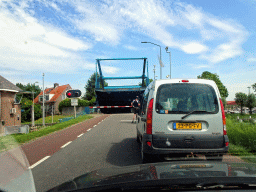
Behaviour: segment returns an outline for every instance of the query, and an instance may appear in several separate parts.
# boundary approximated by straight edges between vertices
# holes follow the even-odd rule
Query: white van
[[[142,99],[141,106],[136,127],[137,131],[137,140],[141,145],[141,153],[143,162],[151,162],[156,156],[173,157],[178,155],[197,154],[204,154],[207,159],[222,160],[223,154],[227,153],[229,142],[226,131],[226,119],[223,105],[218,88],[214,81],[202,79],[171,79],[167,80],[154,80],[146,89]]]

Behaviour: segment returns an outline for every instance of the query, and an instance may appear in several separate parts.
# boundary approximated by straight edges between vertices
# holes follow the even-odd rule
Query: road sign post
[[[74,111],[75,117],[76,119],[76,106],[78,106],[78,98],[71,98],[71,106],[74,106]]]

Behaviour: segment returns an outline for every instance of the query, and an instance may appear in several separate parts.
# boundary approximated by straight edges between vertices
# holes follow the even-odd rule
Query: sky
[[[139,58],[146,57],[148,61],[148,77],[154,79],[153,69],[155,64],[156,79],[160,79],[160,68],[159,61],[161,45],[161,56],[163,65],[161,78],[166,79],[171,72],[171,78],[196,78],[205,71],[217,74],[229,93],[227,101],[235,100],[235,93],[240,92],[248,94],[249,87],[256,82],[256,56],[255,52],[256,46],[256,0],[217,0],[213,1],[197,0],[178,1],[166,0],[101,0],[97,1],[77,0],[51,0],[0,0],[0,74],[14,84],[19,83],[25,84],[38,82],[39,87],[43,87],[43,72],[44,74],[44,86],[50,88],[55,82],[61,85],[70,84],[73,89],[80,89],[84,95],[85,91],[84,86],[96,68],[95,59],[100,58]],[[142,61],[106,61],[101,63],[103,75],[107,77],[130,76],[142,75]],[[121,85],[138,84],[138,80],[127,81],[123,80],[108,80],[109,85]],[[167,53],[165,49],[167,45],[171,54]],[[155,44],[145,43],[140,42],[150,42]]]

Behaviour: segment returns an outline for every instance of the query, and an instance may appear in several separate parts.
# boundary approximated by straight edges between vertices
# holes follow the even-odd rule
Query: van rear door
[[[157,148],[198,148],[203,149],[222,148],[224,144],[223,129],[222,119],[218,96],[215,89],[212,85],[201,83],[195,83],[188,82],[184,83],[168,83],[160,85],[157,90],[154,103],[152,131],[153,137],[153,146]],[[172,144],[167,146],[167,139]]]

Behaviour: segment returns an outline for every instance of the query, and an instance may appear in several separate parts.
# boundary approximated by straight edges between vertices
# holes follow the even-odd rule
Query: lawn
[[[73,117],[71,116],[58,115],[54,115],[53,118],[53,123],[57,123],[60,121],[58,120],[66,117]],[[52,123],[52,116],[48,116],[46,117],[45,118],[45,123]],[[36,119],[35,124],[42,124],[42,118],[41,118],[37,120]],[[29,124],[32,122],[23,122],[25,123],[21,123],[24,124]]]
[[[82,115],[84,116],[80,116],[75,119],[72,119],[68,121],[60,123],[50,126],[43,128],[38,131],[33,132],[26,134],[16,134],[5,136],[0,137],[0,151],[8,150],[12,148],[16,147],[21,144],[34,140],[38,138],[52,133],[66,128],[71,126],[72,125],[85,121],[94,117],[90,115]]]

